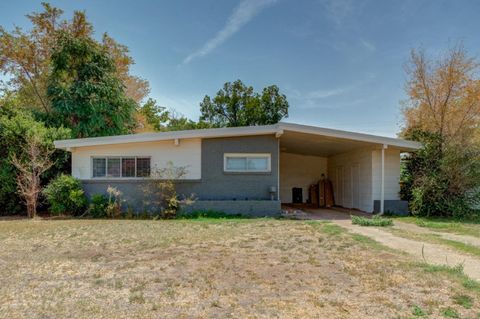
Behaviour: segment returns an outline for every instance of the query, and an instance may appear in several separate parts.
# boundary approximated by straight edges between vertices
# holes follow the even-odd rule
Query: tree
[[[25,150],[29,143],[28,138],[31,136],[40,136],[46,148],[53,148],[53,140],[70,138],[70,131],[64,128],[47,128],[43,123],[36,121],[30,113],[17,107],[17,102],[14,96],[7,96],[0,100],[0,214],[9,214],[20,213],[22,208],[17,190],[16,177],[19,170],[10,162],[14,155],[19,161],[28,161],[28,157]],[[50,158],[54,165],[51,169],[42,174],[42,185],[51,176],[59,172],[64,171],[65,165],[68,161],[68,153],[57,149]]]
[[[159,106],[155,100],[150,98],[145,104],[138,108],[137,113],[137,123],[142,123],[141,127],[136,129],[137,132],[159,131],[169,131],[188,130],[210,128],[210,124],[203,121],[196,122],[179,113],[171,109],[167,111],[166,107]]]
[[[42,2],[43,11],[39,13],[33,13],[26,16],[32,22],[32,29],[25,31],[18,27],[9,32],[0,26],[0,71],[10,76],[9,86],[18,92],[21,106],[32,108],[38,111],[49,113],[51,109],[50,103],[47,97],[47,84],[51,61],[51,55],[59,39],[59,34],[67,32],[74,38],[90,38],[93,42],[93,26],[87,19],[85,12],[81,11],[75,11],[70,21],[62,18],[63,10]],[[127,47],[118,43],[105,33],[100,44],[108,53],[115,63],[117,75],[125,86],[126,94],[137,102],[143,100],[149,91],[148,81],[130,74],[130,67],[134,62]]]
[[[103,48],[89,38],[72,37],[69,33],[64,33],[58,41],[58,45],[52,55],[52,69],[49,79],[47,92],[52,105],[55,120],[67,127],[72,129],[73,136],[77,138],[125,134],[131,132],[134,127],[135,102],[126,96],[121,81],[117,78],[114,62]]]
[[[150,98],[142,106],[138,108],[137,113],[137,123],[142,123],[142,127],[137,128],[137,132],[152,131],[162,131],[165,125],[169,120],[169,111],[164,107],[157,105],[157,103],[154,99]]]
[[[466,51],[461,45],[452,49],[443,57],[435,61],[429,60],[423,50],[412,50],[410,60],[406,67],[406,71],[409,79],[405,88],[409,98],[405,103],[403,111],[405,122],[404,133],[412,129],[417,129],[437,134],[446,143],[470,143],[474,141],[474,136],[478,134],[480,121],[480,90],[479,65],[476,60],[468,56]]]
[[[402,137],[422,142],[424,147],[416,153],[408,155],[404,160],[402,174],[402,197],[410,201],[411,210],[414,214],[428,216],[450,216],[463,217],[472,215],[480,197],[480,152],[478,138],[480,123],[480,81],[478,77],[479,65],[474,59],[470,58],[462,47],[457,47],[450,50],[447,55],[436,61],[429,60],[423,51],[412,51],[410,61],[406,68],[409,79],[405,88],[410,99],[404,102],[404,110],[405,126],[402,131]]]
[[[40,179],[42,174],[48,170],[53,164],[53,163],[50,157],[54,150],[45,146],[41,138],[37,135],[27,135],[27,144],[22,147],[22,150],[25,156],[23,158],[14,153],[11,159],[11,163],[17,168],[18,172],[16,177],[18,192],[26,205],[28,218],[32,218],[36,216],[39,195],[42,191],[41,181]]]
[[[246,86],[242,81],[238,80],[232,83],[227,82],[213,99],[206,95],[200,105],[201,107],[201,115],[200,120],[206,122],[215,127],[236,126],[245,126],[274,124],[278,122],[283,118],[288,116],[288,109],[289,105],[285,95],[280,93],[278,87],[274,85],[264,88],[261,94],[255,93],[252,86]]]

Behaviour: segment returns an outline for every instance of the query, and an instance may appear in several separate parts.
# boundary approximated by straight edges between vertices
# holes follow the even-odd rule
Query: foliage
[[[52,6],[47,3],[42,3],[43,11],[39,13],[35,12],[27,15],[33,27],[29,30],[25,31],[18,27],[9,32],[0,26],[0,51],[2,55],[0,61],[0,70],[10,76],[9,86],[13,90],[17,91],[22,107],[34,109],[41,112],[50,113],[51,107],[47,94],[47,85],[51,62],[51,54],[58,45],[59,34],[67,33],[74,38],[89,38],[93,40],[94,29],[92,25],[87,19],[85,12],[81,11],[74,11],[72,19],[68,20],[62,18],[63,10]],[[116,75],[126,88],[126,94],[137,102],[141,101],[149,92],[148,82],[130,74],[130,67],[134,62],[130,55],[127,47],[116,42],[105,33],[99,45],[106,51],[115,64]]]
[[[89,217],[96,218],[103,218],[107,217],[107,208],[109,201],[109,199],[103,194],[95,194],[91,196],[91,197],[89,205],[87,212]]]
[[[422,142],[424,146],[420,151],[406,156],[403,160],[401,198],[410,201],[410,208],[415,215],[424,216],[443,216],[461,218],[472,216],[480,203],[480,82],[478,76],[480,68],[475,59],[468,57],[467,52],[460,46],[452,49],[443,57],[435,61],[429,60],[423,51],[413,51],[407,69],[409,77],[406,88],[409,98],[405,103],[404,112],[405,126],[401,135],[405,138]]]
[[[194,200],[194,196],[181,196],[177,193],[176,184],[179,180],[185,178],[188,170],[184,167],[175,167],[172,162],[168,162],[165,167],[154,170],[151,174],[151,183],[147,183],[143,190],[145,201],[144,203],[146,207],[156,207],[160,208],[160,212],[159,217],[166,219],[175,218],[182,205],[191,205]]]
[[[428,58],[423,50],[412,50],[411,57],[406,69],[409,79],[406,86],[406,91],[409,98],[405,103],[403,111],[405,120],[405,125],[403,134],[408,136],[410,130],[415,129],[438,135],[442,142],[442,146],[454,143],[463,143],[469,145],[474,141],[474,136],[479,134],[480,114],[480,80],[479,76],[480,64],[473,58],[469,57],[465,49],[461,45],[453,48],[442,57],[435,61]]]
[[[383,218],[378,215],[375,215],[371,218],[364,217],[360,216],[353,215],[351,216],[352,224],[363,226],[381,226],[379,227],[389,226],[393,225],[393,219]]]
[[[17,189],[16,178],[19,171],[11,161],[14,155],[19,163],[28,163],[31,159],[31,152],[29,155],[28,145],[33,141],[43,153],[51,154],[53,149],[53,141],[57,139],[62,139],[70,136],[70,131],[61,127],[59,128],[47,128],[43,123],[36,121],[30,113],[16,107],[17,100],[6,96],[0,103],[0,214],[10,214],[19,213],[22,208],[21,203]],[[41,185],[53,174],[58,171],[62,171],[68,159],[67,153],[63,151],[57,150],[49,157],[54,166],[41,174]]]
[[[45,188],[43,192],[50,206],[50,211],[57,215],[78,215],[83,212],[87,202],[87,200],[79,180],[69,175],[61,174],[51,181]]]
[[[220,211],[210,210],[194,210],[196,211],[186,212],[180,212],[177,216],[177,218],[184,219],[200,219],[204,218],[225,219],[237,219],[242,218],[240,219],[248,218],[248,216],[246,216],[239,214],[228,214],[224,212]]]
[[[206,95],[200,105],[201,107],[201,115],[200,120],[206,122],[215,127],[224,127],[247,126],[273,124],[277,123],[283,118],[288,116],[288,109],[289,105],[285,95],[281,94],[278,87],[274,85],[264,88],[261,94],[254,92],[253,87],[249,86],[248,87],[239,80],[232,83],[230,82],[225,83],[223,87],[213,99]]]
[[[125,134],[131,131],[134,126],[133,115],[136,103],[125,95],[122,84],[115,74],[115,65],[107,52],[89,38],[76,38],[64,33],[59,41],[59,45],[52,55],[52,71],[49,77],[48,90],[48,96],[51,101],[55,118],[62,124],[72,129],[73,136],[77,138]]]
[[[413,214],[419,216],[437,216],[461,218],[467,218],[475,214],[474,206],[478,205],[479,197],[478,191],[480,186],[480,164],[478,160],[478,152],[473,144],[468,150],[454,145],[443,145],[442,138],[437,134],[415,131],[411,138],[421,141],[423,145],[422,149],[403,158],[401,198],[410,201],[410,208]]]
[[[140,126],[136,130],[137,132],[154,131],[167,131],[190,130],[213,127],[210,124],[203,121],[196,122],[178,113],[174,110],[168,110],[164,107],[157,105],[157,103],[154,99],[150,99],[137,109],[137,121]]]
[[[141,120],[137,122],[142,123],[142,127],[136,131],[162,131],[166,122],[169,120],[169,111],[164,107],[157,105],[157,103],[154,99],[150,98],[143,105],[139,107],[137,113],[141,118]]]

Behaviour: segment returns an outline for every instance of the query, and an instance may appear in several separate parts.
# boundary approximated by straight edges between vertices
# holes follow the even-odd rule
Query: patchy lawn
[[[466,221],[461,221],[453,219],[445,218],[434,218],[412,217],[399,217],[398,220],[405,222],[412,223],[425,228],[435,231],[452,233],[460,235],[465,235],[472,236],[480,238],[480,217],[478,220]]]
[[[267,219],[245,220],[227,220],[132,221],[128,220],[0,221],[0,318],[114,318],[271,317],[319,317],[340,318],[375,317],[379,318],[427,316],[440,317],[455,314],[461,317],[475,318],[480,315],[480,285],[464,276],[459,268],[438,267],[415,263],[407,256],[389,249],[366,237],[348,233],[341,227],[325,222],[276,220]]]

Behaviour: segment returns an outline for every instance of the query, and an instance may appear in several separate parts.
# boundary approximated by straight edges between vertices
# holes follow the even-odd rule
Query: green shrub
[[[107,215],[107,211],[108,199],[105,195],[101,194],[95,194],[91,197],[88,211],[88,215],[93,218],[105,218]]]
[[[419,131],[413,131],[409,138],[422,142],[423,148],[416,152],[402,158],[401,183],[401,199],[409,201],[411,213],[417,216],[430,217],[434,216],[443,217],[450,217],[462,219],[469,218],[478,215],[480,200],[480,163],[478,159],[480,152],[479,147],[466,147],[458,143],[449,143],[437,134]]]
[[[204,211],[206,210],[197,210],[199,211],[194,211],[186,213],[184,212],[178,214],[176,218],[185,219],[193,219],[206,218],[227,219],[231,219],[246,218],[246,217],[240,214],[228,214],[224,212],[220,211],[210,210]]]
[[[351,216],[352,224],[363,226],[389,226],[393,225],[393,219],[383,218],[377,215],[375,215],[371,218],[369,218],[358,216],[353,215]]]
[[[43,192],[50,207],[50,212],[57,214],[76,215],[81,214],[86,205],[87,200],[83,190],[81,188],[79,180],[71,176],[62,174],[53,179],[46,187]]]

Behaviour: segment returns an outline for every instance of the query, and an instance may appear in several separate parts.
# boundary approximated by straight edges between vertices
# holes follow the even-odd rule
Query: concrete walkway
[[[347,229],[351,232],[369,237],[388,247],[405,252],[413,256],[419,261],[426,261],[432,264],[440,264],[452,266],[463,264],[465,274],[474,279],[480,280],[480,259],[469,255],[458,252],[449,247],[441,245],[429,243],[425,241],[402,238],[382,229],[381,227],[365,227],[351,224],[349,212],[343,211],[339,211],[327,209],[308,209],[307,211],[310,218],[315,219],[330,220],[338,225]],[[414,231],[417,229],[396,221],[397,227]],[[422,229],[418,232],[423,232],[429,230]],[[448,234],[450,238],[455,238],[450,236],[453,234]],[[470,236],[460,236],[464,238]]]
[[[456,241],[475,246],[480,248],[480,238],[466,235],[461,235],[455,234],[436,231],[431,230],[427,228],[421,227],[414,224],[407,223],[395,220],[394,228],[409,232],[421,234],[427,234],[439,236],[439,237],[444,239]]]

